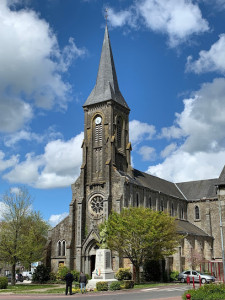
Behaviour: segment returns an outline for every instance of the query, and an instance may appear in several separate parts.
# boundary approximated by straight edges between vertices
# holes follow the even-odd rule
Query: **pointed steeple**
[[[94,88],[84,104],[83,107],[90,105],[109,100],[113,100],[125,107],[129,109],[129,108],[121,93],[119,89],[116,72],[111,47],[108,31],[107,25],[106,25],[104,38],[101,55],[98,72],[96,83]]]

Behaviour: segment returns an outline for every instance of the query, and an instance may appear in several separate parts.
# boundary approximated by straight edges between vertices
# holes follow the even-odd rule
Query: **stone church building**
[[[221,262],[222,255],[219,216],[219,204],[222,204],[222,213],[225,201],[225,169],[224,167],[219,178],[179,183],[170,182],[132,168],[131,163],[131,144],[129,140],[129,116],[130,108],[120,92],[107,27],[106,25],[99,67],[95,86],[83,106],[84,112],[84,139],[82,144],[83,156],[80,175],[72,186],[72,200],[69,206],[69,215],[49,232],[48,242],[46,248],[46,263],[51,266],[52,272],[57,272],[60,263],[71,269],[75,269],[90,274],[95,268],[95,255],[99,238],[98,225],[107,218],[112,210],[120,212],[122,208],[132,206],[142,206],[157,210],[165,211],[177,218],[177,230],[185,236],[176,253],[167,259],[167,268],[180,271],[191,266],[187,259],[194,249],[201,253],[203,258],[207,262]],[[122,266],[129,266],[128,258],[121,261],[118,257],[113,257],[113,267],[115,271]]]

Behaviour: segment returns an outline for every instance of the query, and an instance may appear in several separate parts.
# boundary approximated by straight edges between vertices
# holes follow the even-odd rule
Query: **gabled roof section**
[[[155,191],[163,193],[172,196],[182,199],[185,199],[183,195],[179,190],[174,183],[165,180],[160,178],[138,170],[134,168],[133,173],[134,177],[132,177],[126,173],[119,171],[119,172],[122,176],[126,176],[127,180],[132,183],[135,184],[145,187],[146,187]]]
[[[185,220],[176,220],[177,232],[184,235],[192,235],[196,236],[211,237],[207,233],[195,225]]]
[[[225,185],[225,165],[219,177],[218,184],[221,185]]]
[[[215,198],[217,197],[216,192],[216,184],[218,181],[218,179],[210,179],[206,180],[202,180],[186,182],[178,183],[176,184],[188,200],[198,200],[206,198],[207,199],[211,198]]]
[[[94,88],[84,104],[83,107],[105,101],[109,100],[113,100],[120,104],[128,109],[129,108],[119,89],[116,72],[111,47],[108,31],[107,25],[106,25],[104,38],[101,55],[98,72],[96,83]]]

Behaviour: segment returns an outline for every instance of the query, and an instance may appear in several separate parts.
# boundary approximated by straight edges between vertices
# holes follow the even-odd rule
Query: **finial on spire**
[[[108,8],[105,8],[105,13],[106,25],[107,25],[108,12]]]

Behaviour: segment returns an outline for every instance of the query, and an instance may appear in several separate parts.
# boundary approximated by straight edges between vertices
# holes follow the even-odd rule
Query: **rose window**
[[[100,196],[96,196],[92,198],[90,202],[90,206],[92,211],[97,214],[100,214],[103,210],[103,198]]]

